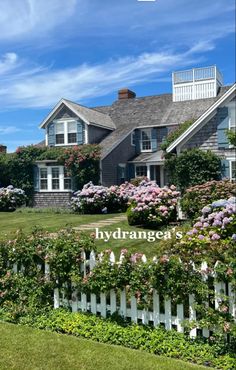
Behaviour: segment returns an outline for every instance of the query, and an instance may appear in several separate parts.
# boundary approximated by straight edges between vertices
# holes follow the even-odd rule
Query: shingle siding
[[[68,208],[69,204],[72,194],[71,192],[35,192],[34,195],[33,201],[34,207],[38,208],[53,207],[57,207]]]
[[[111,131],[107,129],[102,128],[94,126],[90,125],[92,126],[88,126],[88,142],[92,144],[97,143],[98,143],[106,137]]]
[[[110,186],[118,183],[118,168],[117,168],[119,163],[125,163],[129,160],[133,158],[135,155],[135,147],[131,145],[131,135],[129,134],[115,149],[102,160],[102,182],[104,186]]]

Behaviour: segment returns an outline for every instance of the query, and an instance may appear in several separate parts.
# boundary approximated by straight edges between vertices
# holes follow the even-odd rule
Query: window
[[[236,107],[235,105],[236,103],[235,103],[229,107],[229,129],[235,131],[236,129]]]
[[[63,166],[53,166],[41,165],[39,168],[39,185],[40,191],[46,191],[51,192],[56,191],[54,192],[61,191],[71,191],[72,189],[72,180],[71,178]]]
[[[70,177],[65,167],[64,170],[64,189],[67,190],[71,190],[72,186],[72,182]]]
[[[135,131],[132,131],[131,136],[131,145],[134,146],[135,146]]]
[[[151,151],[152,148],[151,143],[151,130],[142,130],[141,133],[141,151]]]
[[[76,144],[77,142],[77,125],[75,121],[70,121],[72,122],[68,122],[68,144]]]
[[[57,122],[56,125],[56,144],[63,144],[65,143],[64,132],[64,122]]]
[[[138,177],[146,177],[147,175],[147,167],[145,166],[136,166],[136,171],[135,176]]]
[[[60,189],[59,174],[59,167],[53,167],[52,170],[52,190],[58,190]]]
[[[47,190],[48,188],[48,173],[47,168],[40,168],[40,189],[43,190]]]
[[[236,180],[236,161],[230,161],[230,179],[232,180]]]

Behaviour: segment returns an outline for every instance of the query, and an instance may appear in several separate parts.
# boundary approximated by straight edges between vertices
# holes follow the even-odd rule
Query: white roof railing
[[[221,73],[216,66],[208,66],[210,67],[195,68],[188,70],[173,72],[172,76],[173,92],[173,100],[176,101],[192,100],[206,98],[215,97],[217,94],[218,88],[223,85],[223,77]]]

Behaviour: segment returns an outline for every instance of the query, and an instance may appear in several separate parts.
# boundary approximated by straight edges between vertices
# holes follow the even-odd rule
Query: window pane
[[[47,168],[41,168],[40,171],[40,178],[47,178]]]
[[[52,189],[54,190],[58,190],[59,188],[59,179],[52,179]]]
[[[145,166],[137,166],[136,169],[136,176],[139,177],[147,176],[147,167]]]
[[[77,134],[75,133],[68,133],[68,143],[76,143],[77,141]]]
[[[56,126],[56,134],[64,134],[64,122],[57,122],[55,126]]]
[[[75,121],[71,122],[68,122],[68,133],[76,133],[77,131],[77,125]]]
[[[141,146],[142,150],[151,150],[151,132],[148,130],[142,130],[142,135],[141,133],[142,141]]]
[[[52,170],[52,178],[59,178],[59,168],[55,167],[53,167]]]
[[[232,107],[234,108],[230,108],[230,128],[234,128],[235,130],[236,124],[236,111],[235,113],[236,107]]]
[[[231,173],[232,179],[236,179],[236,161],[232,161],[231,163],[232,171],[232,175]]]
[[[56,134],[56,144],[64,144],[64,134]]]
[[[47,179],[41,179],[40,182],[40,189],[43,190],[47,190],[48,188],[47,183],[48,185]]]
[[[71,179],[70,178],[66,178],[65,180],[64,178],[64,189],[67,190],[71,190]]]

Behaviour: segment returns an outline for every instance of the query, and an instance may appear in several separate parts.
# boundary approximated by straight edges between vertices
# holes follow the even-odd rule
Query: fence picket
[[[78,310],[78,292],[74,285],[72,283],[72,290],[73,288],[72,297],[72,312],[77,312]]]
[[[89,263],[90,271],[95,267],[96,263],[96,255],[94,251],[91,251],[90,256]]]
[[[87,295],[83,293],[81,295],[81,309],[83,312],[87,312]]]
[[[153,315],[154,325],[155,327],[159,325],[160,323],[160,304],[159,293],[158,295],[155,289],[153,292]]]
[[[137,323],[138,319],[137,303],[137,299],[133,296],[131,296],[131,320],[135,323]]]
[[[171,306],[171,300],[169,299],[165,299],[164,305],[165,307],[165,328],[168,330],[172,329],[172,323]]]
[[[195,300],[193,295],[189,295],[189,320],[192,321],[196,321],[196,311],[194,307],[195,303]],[[193,338],[197,336],[197,330],[198,329],[194,328],[190,330],[190,337]]]
[[[126,295],[126,291],[125,289],[120,292],[120,311],[121,317],[122,315],[125,319],[127,316],[127,304]]]
[[[236,295],[234,290],[233,289],[231,284],[229,282],[229,293],[228,291],[229,297],[229,313],[234,317],[234,321],[236,321]]]
[[[56,309],[60,307],[60,301],[59,294],[59,290],[60,289],[56,288],[54,290],[54,309]]]
[[[177,304],[177,331],[183,333],[184,331],[184,327],[182,325],[183,319],[184,321],[184,308],[183,304]]]
[[[101,316],[105,318],[106,318],[107,311],[106,308],[106,294],[104,293],[100,293],[100,300]]]
[[[115,313],[117,309],[117,305],[116,294],[114,290],[112,289],[110,292],[110,310],[111,314]]]
[[[90,297],[91,301],[91,312],[94,314],[98,313],[97,312],[97,298],[95,294],[91,293]]]

